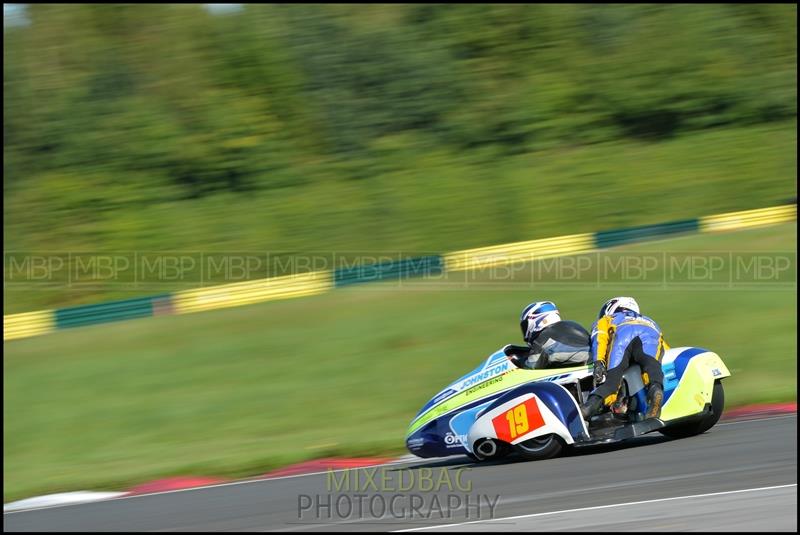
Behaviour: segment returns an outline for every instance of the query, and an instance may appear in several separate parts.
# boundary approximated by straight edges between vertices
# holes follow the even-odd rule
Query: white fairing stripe
[[[686,346],[684,347],[679,347],[671,348],[665,352],[662,358],[662,365],[672,363],[683,351],[694,348],[691,346]]]

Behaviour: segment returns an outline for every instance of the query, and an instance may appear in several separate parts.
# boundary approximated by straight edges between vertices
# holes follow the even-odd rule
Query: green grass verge
[[[472,368],[479,360],[505,343],[518,341],[517,313],[533,299],[555,299],[566,317],[588,324],[605,298],[620,293],[636,295],[645,311],[659,321],[672,345],[702,345],[718,351],[734,374],[726,383],[727,406],[796,399],[796,287],[779,290],[767,283],[756,289],[714,288],[701,284],[683,288],[638,287],[610,281],[598,286],[544,282],[531,285],[520,274],[515,282],[484,284],[455,284],[458,274],[449,280],[358,285],[319,296],[183,316],[166,316],[83,328],[4,344],[4,501],[49,492],[82,489],[118,489],[156,477],[180,474],[235,476],[253,475],[286,463],[332,454],[392,454],[402,452],[404,431],[419,407],[448,381]],[[796,223],[719,235],[697,235],[619,249],[649,253],[665,252],[796,251]]]
[[[122,191],[114,199],[114,209],[92,212],[93,203],[68,203],[67,207],[50,208],[69,184],[69,191],[104,192],[107,186],[90,187],[84,174],[9,192],[5,207],[4,232],[7,250],[43,252],[167,252],[171,251],[325,253],[336,252],[444,252],[516,241],[655,223],[782,204],[796,196],[797,154],[797,123],[792,121],[758,126],[704,130],[661,142],[618,141],[566,148],[562,147],[511,156],[409,146],[401,143],[381,157],[382,165],[364,169],[368,179],[353,180],[352,171],[323,164],[298,169],[297,174],[308,179],[292,186],[257,194],[221,194],[191,201],[154,200],[125,206]],[[5,314],[161,293],[184,288],[167,283],[131,290],[100,280],[91,288],[76,286],[37,291],[8,284],[5,290],[4,309]]]

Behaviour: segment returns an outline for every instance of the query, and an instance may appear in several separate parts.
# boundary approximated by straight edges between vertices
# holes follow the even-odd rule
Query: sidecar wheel
[[[561,438],[553,433],[545,436],[533,438],[514,445],[514,450],[523,458],[527,460],[540,460],[552,458],[560,454],[564,448],[564,444]]]

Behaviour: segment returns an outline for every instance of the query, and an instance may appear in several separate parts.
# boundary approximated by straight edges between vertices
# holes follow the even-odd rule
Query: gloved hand
[[[507,344],[503,349],[504,354],[509,357],[514,356],[524,358],[531,354],[531,349],[527,346],[518,346],[510,344]]]
[[[607,370],[606,365],[601,361],[595,361],[594,363],[593,374],[595,385],[599,385],[605,382],[606,378]]]
[[[529,367],[527,361],[531,354],[531,349],[527,346],[518,346],[510,344],[503,347],[503,352],[514,365],[520,368],[525,368]]]

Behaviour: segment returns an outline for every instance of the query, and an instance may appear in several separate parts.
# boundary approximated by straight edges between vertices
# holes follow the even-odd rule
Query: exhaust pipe
[[[477,447],[477,452],[485,458],[493,457],[497,452],[497,446],[493,439],[487,439],[479,444]]]

